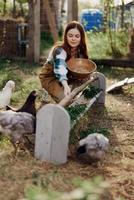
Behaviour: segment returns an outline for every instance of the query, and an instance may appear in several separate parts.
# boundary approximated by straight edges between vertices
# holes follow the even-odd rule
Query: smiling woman
[[[71,57],[75,57],[77,52],[77,48],[80,43],[81,39],[81,36],[79,30],[76,28],[72,29],[70,29],[67,34],[67,38],[68,44],[72,47],[71,50]]]
[[[85,32],[83,27],[80,23],[76,21],[71,21],[73,22],[68,23],[65,29],[63,37],[63,41],[61,45],[57,45],[52,48],[52,50],[49,55],[47,61],[43,67],[39,76],[41,83],[42,87],[47,90],[50,95],[54,98],[56,102],[58,102],[64,98],[66,96],[70,94],[71,90],[72,89],[73,89],[76,84],[76,80],[75,78],[75,82],[68,72],[67,63],[67,61],[71,59],[72,58],[83,58],[88,59],[87,47],[85,39]],[[72,88],[68,85],[72,84]]]

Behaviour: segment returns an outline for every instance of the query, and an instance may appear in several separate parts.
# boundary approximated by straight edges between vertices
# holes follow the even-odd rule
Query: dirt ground
[[[110,147],[108,152],[104,160],[96,166],[90,165],[85,164],[77,162],[73,155],[70,155],[67,163],[61,166],[57,166],[44,162],[37,161],[37,160],[27,153],[21,151],[15,159],[12,154],[12,148],[7,142],[7,147],[0,150],[0,199],[5,200],[18,200],[24,197],[24,192],[27,186],[32,184],[37,185],[41,182],[51,188],[52,187],[59,191],[71,191],[74,187],[71,180],[77,176],[81,177],[84,179],[88,179],[94,176],[100,175],[104,177],[105,180],[109,182],[110,186],[110,195],[107,200],[115,200],[119,199],[132,200],[134,199],[134,93],[129,91],[129,90],[133,91],[131,86],[125,88],[124,92],[120,94],[106,94],[106,100],[105,107],[101,106],[97,106],[93,107],[89,114],[89,122],[88,127],[92,124],[108,129],[110,132],[109,140],[110,138]]]

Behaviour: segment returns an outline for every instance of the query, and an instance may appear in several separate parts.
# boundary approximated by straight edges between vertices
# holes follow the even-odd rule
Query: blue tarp
[[[103,14],[100,10],[96,9],[86,9],[82,10],[82,11],[80,15],[80,21],[83,25],[85,29],[85,31],[95,30],[97,31],[102,29],[103,21]]]

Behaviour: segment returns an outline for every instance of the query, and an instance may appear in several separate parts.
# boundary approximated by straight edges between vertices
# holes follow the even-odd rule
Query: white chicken
[[[6,84],[2,90],[1,92],[0,90],[0,108],[4,108],[11,103],[10,102],[10,101],[13,89],[15,88],[15,82],[11,80],[9,80]]]
[[[1,133],[6,136],[8,136],[15,149],[15,153],[17,150],[17,146],[19,143],[23,143],[25,141],[23,140],[25,136],[26,135],[35,133],[35,117],[31,114],[24,112],[15,112],[11,110],[7,110],[9,111],[1,111],[0,114],[0,133]]]
[[[90,164],[94,162],[101,161],[104,157],[106,152],[107,152],[109,144],[109,139],[104,136],[104,135],[98,133],[95,133],[88,135],[86,138],[82,139],[79,141],[79,145],[77,149],[77,153],[78,159],[82,161]]]

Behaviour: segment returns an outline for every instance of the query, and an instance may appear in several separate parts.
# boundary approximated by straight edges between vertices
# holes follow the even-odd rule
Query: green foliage
[[[53,190],[43,189],[42,187],[38,186],[32,186],[26,189],[25,194],[25,200],[64,200],[99,200],[103,194],[104,197],[105,195],[105,191],[106,191],[108,187],[108,183],[103,180],[103,178],[98,176],[99,177],[95,177],[92,179],[83,181],[82,179],[78,179],[78,178],[73,181],[76,186],[77,184],[77,188],[69,192],[60,192]]]
[[[5,150],[9,148],[11,144],[8,138],[2,135],[1,134],[0,132],[0,147],[1,151],[3,148]]]
[[[96,86],[88,86],[83,92],[83,94],[86,99],[93,98],[97,93],[101,91],[100,89],[95,87]]]
[[[2,88],[8,80],[12,80],[16,82],[14,83],[17,83],[17,85],[21,83],[21,77],[19,77],[16,71],[12,71],[14,70],[9,66],[11,65],[11,61],[9,60],[3,60],[5,59],[1,60],[0,65],[0,72],[2,75],[0,77],[0,88]]]
[[[52,48],[52,46],[54,42],[52,36],[50,32],[42,32],[41,35],[41,44],[40,48],[41,54],[43,54],[45,50],[49,49],[51,46]]]
[[[11,104],[16,104],[19,102],[23,101],[32,90],[39,89],[40,87],[39,80],[37,74],[37,72],[38,66],[33,64],[31,65],[27,63],[20,61],[12,61],[8,59],[1,59],[0,62],[0,75],[1,73],[0,80],[0,89],[2,89],[7,81],[9,80],[13,80],[15,83],[15,90],[11,99]]]
[[[89,58],[95,59],[96,58],[98,59],[105,58],[113,56],[114,57],[120,57],[125,56],[128,50],[127,51],[128,38],[129,40],[128,34],[129,34],[127,30],[123,30],[125,31],[120,31],[114,32],[116,31],[111,31],[112,43],[112,48],[111,45],[109,37],[109,33],[97,32],[91,31],[87,32],[87,41],[89,52]],[[51,36],[51,34],[47,32],[43,32],[42,34],[41,32],[41,54],[45,54],[44,53],[45,50],[50,48],[53,44],[52,34]],[[59,34],[60,40],[62,35],[62,31],[61,29]]]
[[[108,130],[104,128],[100,128],[94,127],[87,129],[88,130],[81,131],[79,136],[81,140],[82,139],[86,137],[90,134],[94,133],[98,133],[102,134],[107,137],[111,134],[110,133],[109,130]]]
[[[90,134],[94,133],[98,133],[102,134],[107,137],[109,137],[110,133],[110,131],[108,129],[99,127],[100,126],[96,127],[98,126],[94,127],[91,127],[87,129],[79,131],[77,129],[76,132],[73,128],[73,130],[71,130],[69,141],[69,144],[73,144],[76,145],[79,140],[84,138],[88,136]]]
[[[71,106],[65,109],[68,111],[68,112],[70,116],[71,120],[71,122],[72,122],[77,119],[80,114],[85,110],[86,106],[85,104],[83,104],[79,105]]]
[[[4,16],[3,15],[7,17],[13,16],[13,0],[7,0],[4,2],[4,1],[1,0],[0,3],[0,15]],[[27,17],[28,11],[28,0],[16,0],[15,3],[15,7],[16,9],[14,14],[16,14],[16,17],[19,13],[20,15],[20,9],[22,9],[23,9],[25,17],[26,15]],[[3,13],[4,5],[4,3],[5,3],[6,9],[6,13]],[[20,8],[20,3],[22,7]]]
[[[129,35],[128,30],[123,30],[125,31],[116,31],[118,32],[112,31],[111,33],[112,41],[112,45],[113,49],[112,50],[111,45],[109,37],[109,33],[97,32],[95,32],[91,31],[87,32],[88,45],[89,53],[89,57],[93,59],[94,58],[99,59],[104,58],[104,59],[111,56],[116,57],[120,57],[125,56],[128,50],[127,49],[129,37],[127,36]]]
[[[21,4],[28,3],[28,0],[15,0],[19,3],[23,3]]]

